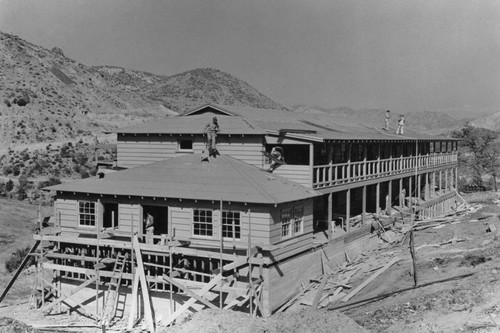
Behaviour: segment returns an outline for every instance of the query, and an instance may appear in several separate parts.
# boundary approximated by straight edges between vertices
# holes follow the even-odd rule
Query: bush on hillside
[[[17,269],[21,264],[25,257],[29,254],[30,248],[31,247],[27,247],[25,248],[16,250],[9,259],[5,262],[5,267],[9,273],[10,273]],[[33,264],[34,264],[34,259],[32,256],[28,261],[27,265],[29,266]]]

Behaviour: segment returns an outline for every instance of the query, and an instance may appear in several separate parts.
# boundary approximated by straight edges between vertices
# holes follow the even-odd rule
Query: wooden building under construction
[[[119,296],[132,292],[138,271],[144,272],[142,289],[153,291],[152,312],[169,324],[188,308],[199,306],[237,308],[269,316],[299,291],[302,283],[321,274],[324,265],[333,266],[343,262],[347,255],[353,257],[378,240],[372,235],[374,215],[379,226],[405,214],[417,218],[442,215],[455,207],[457,178],[457,142],[451,138],[429,136],[407,131],[404,135],[396,135],[374,127],[343,123],[333,116],[217,105],[205,105],[180,116],[149,124],[141,124],[117,131],[117,172],[107,174],[102,178],[87,179],[49,187],[55,194],[55,227],[53,231],[38,234],[35,238],[53,242],[56,247],[41,254],[48,259],[42,267],[54,273],[55,295],[62,299],[60,282],[69,285],[94,277],[96,294],[84,304],[95,303],[97,317],[115,317]],[[217,148],[221,155],[203,162],[200,156],[205,148],[205,126],[215,115],[221,130],[217,137]],[[283,148],[285,163],[271,173],[266,172],[271,161],[265,156],[275,145]],[[109,301],[113,283],[120,288]],[[115,267],[121,259],[123,267]],[[146,227],[153,220],[153,228]]]

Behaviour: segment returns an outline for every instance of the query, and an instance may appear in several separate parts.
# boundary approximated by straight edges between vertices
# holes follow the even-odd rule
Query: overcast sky
[[[500,1],[462,0],[386,0],[146,0],[0,0],[0,29],[50,49],[54,46],[60,47],[68,57],[88,65],[113,65],[160,74],[170,75],[201,67],[217,68],[246,81],[274,100],[287,105],[302,104],[326,107],[387,108],[399,113],[430,110],[447,112],[457,117],[473,116],[500,111]]]

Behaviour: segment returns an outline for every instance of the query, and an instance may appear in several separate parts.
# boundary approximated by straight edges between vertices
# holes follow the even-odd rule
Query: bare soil
[[[365,254],[369,260],[376,261],[388,254],[402,257],[400,261],[392,266],[350,300],[349,305],[372,297],[377,299],[330,311],[326,309],[313,311],[305,306],[267,318],[252,318],[242,313],[208,310],[202,311],[171,328],[159,327],[160,332],[178,333],[193,332],[411,332],[500,332],[500,252],[500,207],[492,201],[500,199],[499,193],[485,192],[465,196],[466,200],[485,204],[484,208],[473,214],[441,227],[417,231],[415,235],[419,287],[414,288],[411,259],[407,240],[403,244],[391,245],[382,242],[379,248]],[[70,315],[44,316],[36,310],[29,310],[27,303],[34,279],[34,272],[29,270],[21,275],[5,300],[0,305],[0,317],[10,317],[35,327],[49,324],[72,325],[87,325],[93,322],[75,313]],[[15,248],[31,243],[32,218],[36,217],[36,207],[13,201],[2,201],[0,203],[0,252],[0,270],[4,271],[4,261]],[[373,272],[355,275],[351,283],[353,288],[368,278]],[[0,291],[6,286],[12,274],[3,273],[0,277]],[[436,245],[454,238],[465,240],[443,245]],[[122,332],[123,323],[109,329]],[[385,298],[377,296],[393,293]],[[491,224],[497,229],[491,233]],[[86,331],[101,331],[95,328]]]

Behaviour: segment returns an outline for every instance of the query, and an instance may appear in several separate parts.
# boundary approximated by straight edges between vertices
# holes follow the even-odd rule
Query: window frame
[[[223,239],[227,240],[240,241],[241,239],[241,211],[224,210],[222,212],[222,235]],[[224,236],[225,233],[231,233],[232,236]],[[229,227],[231,230],[226,232],[225,227]],[[234,215],[232,217],[228,217],[228,214]],[[231,223],[227,223],[229,219],[231,219]],[[240,236],[236,237],[236,232]],[[237,219],[236,219],[235,215],[237,215]],[[237,225],[235,222],[237,221]],[[238,229],[238,231],[235,230]]]
[[[203,238],[208,239],[213,239],[214,237],[214,210],[212,209],[196,208],[192,209],[192,236],[195,237]],[[211,227],[211,235],[205,234],[206,235],[200,234],[196,234],[196,224],[206,225],[210,225]],[[197,210],[198,212],[202,211],[207,212],[205,213],[210,212],[210,222],[204,221],[195,221],[196,214]],[[201,217],[198,213],[198,218]],[[206,215],[205,218],[208,218],[208,215]],[[201,228],[197,229],[201,231]]]
[[[286,208],[280,210],[281,236],[282,239],[288,239],[300,235],[304,233],[304,217],[305,205],[299,205]]]
[[[81,200],[83,201],[78,201],[78,227],[85,228],[96,228],[97,224],[97,203],[93,201],[89,201]],[[93,217],[93,224],[82,224],[82,216],[88,217],[89,218]],[[83,209],[84,210],[82,213],[82,204],[84,205],[89,204],[89,208],[84,206]],[[89,210],[89,212],[85,212],[85,208]],[[91,207],[90,206],[91,205],[93,205],[93,208]],[[93,213],[90,211],[93,210]],[[92,222],[92,219],[89,220]]]

